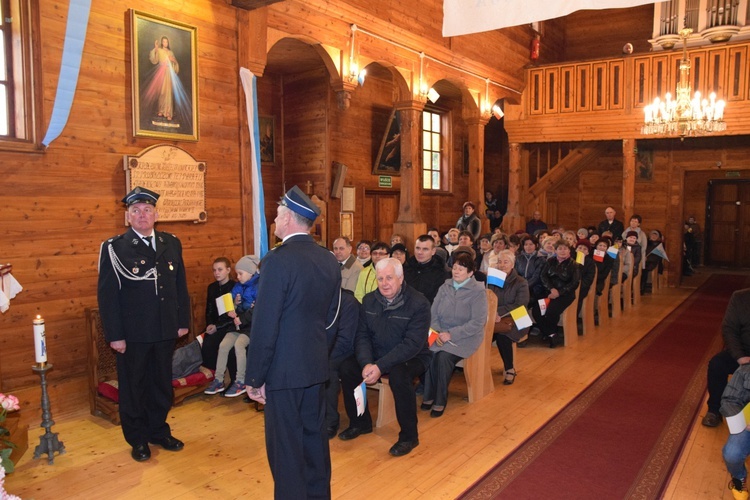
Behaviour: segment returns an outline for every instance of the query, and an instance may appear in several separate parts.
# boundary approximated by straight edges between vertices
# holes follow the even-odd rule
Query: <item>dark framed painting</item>
[[[274,131],[274,117],[268,117],[258,116],[259,124],[260,146],[260,157],[262,163],[273,163],[275,160],[275,151],[274,146],[275,142]]]
[[[184,24],[137,11],[131,9],[131,51],[133,134],[137,137],[150,137],[173,140],[198,141],[197,37],[197,28]]]
[[[393,109],[390,114],[374,164],[372,173],[376,175],[400,175],[401,158],[400,121],[397,110]]]
[[[654,151],[650,149],[644,149],[639,147],[636,156],[636,180],[638,181],[645,182],[652,181],[653,177],[653,161]]]

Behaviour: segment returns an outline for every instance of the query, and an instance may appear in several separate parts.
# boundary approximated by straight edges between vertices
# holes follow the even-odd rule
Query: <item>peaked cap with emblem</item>
[[[296,213],[304,217],[313,221],[320,215],[320,209],[299,187],[295,185],[285,194],[279,202],[279,205],[284,206]]]
[[[155,205],[160,195],[157,193],[148,189],[138,186],[131,190],[121,201],[128,207],[136,203],[146,203],[151,205]]]

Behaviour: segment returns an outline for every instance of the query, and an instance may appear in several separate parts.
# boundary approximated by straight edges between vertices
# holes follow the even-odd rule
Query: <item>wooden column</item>
[[[503,220],[503,225],[504,232],[511,234],[520,229],[525,228],[521,206],[521,192],[528,190],[528,185],[522,185],[521,166],[521,147],[519,143],[509,143],[509,168],[507,204],[507,211]]]
[[[247,68],[258,78],[262,77],[267,61],[266,45],[267,41],[267,6],[251,11],[237,9],[237,39],[238,63],[237,74],[242,66]],[[253,234],[252,191],[251,174],[250,170],[251,158],[250,140],[244,92],[241,82],[238,77],[240,136],[240,169],[242,224],[242,246],[244,254],[250,253],[254,245]]]
[[[469,167],[468,200],[463,201],[473,201],[477,208],[475,213],[481,219],[482,229],[483,233],[489,232],[489,220],[487,219],[483,209],[485,197],[484,196],[484,158],[485,128],[489,119],[485,119],[481,117],[473,117],[465,120],[468,132]]]
[[[419,235],[426,233],[427,227],[421,216],[420,202],[419,198],[420,190],[420,180],[419,169],[421,154],[419,146],[421,129],[421,113],[424,107],[424,103],[417,101],[407,101],[396,104],[401,126],[400,134],[401,146],[401,180],[399,210],[398,217],[393,226],[393,232],[403,235],[407,240],[407,248],[411,248]]]
[[[623,211],[619,219],[624,221],[628,221],[634,210],[635,186],[636,158],[636,139],[623,139],[623,178],[622,207]]]

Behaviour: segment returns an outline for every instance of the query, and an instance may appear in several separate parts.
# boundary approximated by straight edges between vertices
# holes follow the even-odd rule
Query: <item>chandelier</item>
[[[697,90],[691,100],[690,70],[691,64],[687,54],[687,40],[693,29],[686,28],[679,31],[683,42],[683,54],[680,64],[680,75],[676,90],[676,99],[672,99],[671,93],[667,93],[663,101],[657,97],[651,105],[644,106],[645,120],[640,132],[645,135],[678,135],[682,137],[710,134],[725,131],[724,112],[725,104],[724,100],[716,100],[716,94],[712,92],[707,100]]]

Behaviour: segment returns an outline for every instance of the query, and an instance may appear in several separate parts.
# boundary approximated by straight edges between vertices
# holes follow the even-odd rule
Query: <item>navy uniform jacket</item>
[[[190,328],[189,298],[180,240],[171,234],[155,231],[157,251],[153,251],[131,228],[125,233],[105,241],[101,246],[99,266],[98,295],[99,308],[107,342],[122,340],[148,343],[176,339],[180,328]],[[114,250],[121,266],[120,271],[116,270],[110,256],[110,248]],[[149,279],[139,280],[129,278],[148,276],[156,276],[156,280]]]
[[[334,319],[339,303],[341,280],[340,267],[333,254],[316,243],[310,235],[293,235],[282,245],[269,252],[262,260],[258,293],[253,315],[252,332],[248,352],[245,383],[252,387],[260,387],[265,383],[268,390],[303,388],[326,382],[329,374],[328,359],[328,346],[326,328]]]

